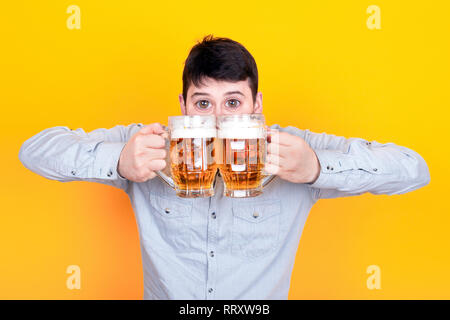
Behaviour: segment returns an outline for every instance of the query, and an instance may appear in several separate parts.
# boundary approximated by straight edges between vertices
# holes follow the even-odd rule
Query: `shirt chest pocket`
[[[181,251],[185,252],[189,250],[191,243],[191,235],[190,231],[191,227],[191,221],[192,201],[183,202],[180,200],[154,194],[150,194],[150,201],[152,208],[152,217],[154,228],[147,231],[149,232],[148,237],[152,239],[152,245],[171,251]]]
[[[263,256],[269,253],[278,246],[279,242],[280,234],[281,205],[279,200],[266,200],[255,203],[242,203],[238,201],[233,204],[232,250],[233,254],[248,258],[255,258]]]

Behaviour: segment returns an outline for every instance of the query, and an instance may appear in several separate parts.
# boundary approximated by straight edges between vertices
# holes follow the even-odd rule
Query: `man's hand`
[[[302,138],[285,132],[273,132],[271,141],[268,144],[268,151],[266,168],[265,169],[268,173],[277,175],[281,178],[288,181],[296,183],[311,183],[315,181],[319,175],[320,171],[320,164],[314,151]]]
[[[135,182],[144,182],[155,177],[156,175],[155,171],[164,169],[166,165],[165,156],[166,158],[165,141],[163,137],[165,132],[159,123],[154,123],[144,127],[131,138],[124,147],[120,155],[118,166],[118,172],[122,177]]]

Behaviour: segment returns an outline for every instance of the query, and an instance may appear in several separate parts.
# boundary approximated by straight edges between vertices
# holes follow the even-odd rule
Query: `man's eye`
[[[236,108],[240,105],[240,101],[235,99],[231,99],[227,101],[225,105],[228,107],[232,108]]]
[[[210,102],[206,100],[201,100],[196,103],[197,107],[202,108],[200,109],[205,109],[209,107],[210,106]]]

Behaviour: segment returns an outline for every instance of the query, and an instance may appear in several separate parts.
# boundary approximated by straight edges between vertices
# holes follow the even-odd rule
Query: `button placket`
[[[216,202],[214,197],[211,197],[209,204],[209,219],[207,219],[207,277],[206,290],[207,288],[206,299],[213,299],[215,291],[214,289],[216,280],[217,272],[217,264],[216,249],[217,243],[218,221],[216,209]]]

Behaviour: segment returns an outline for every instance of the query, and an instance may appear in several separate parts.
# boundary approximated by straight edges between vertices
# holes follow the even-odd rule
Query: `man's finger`
[[[281,145],[289,146],[297,143],[299,137],[293,135],[286,132],[281,132],[278,131],[271,133],[271,139],[270,137],[271,143],[277,143]]]
[[[289,155],[289,147],[285,146],[286,145],[281,145],[277,143],[271,143],[267,144],[267,150],[268,154],[271,154],[278,155],[281,157],[288,157]]]
[[[264,171],[265,171],[269,174],[275,175],[279,174],[281,168],[276,165],[270,163],[266,163],[264,167]]]
[[[140,137],[138,138],[142,140],[138,142],[142,146],[146,148],[165,148],[166,144],[165,140],[162,136],[154,134],[147,134]]]
[[[165,131],[161,134],[159,135],[165,139],[169,139],[169,135],[168,132]]]
[[[279,167],[283,167],[285,160],[277,155],[273,154],[268,154],[266,158],[266,163],[269,164],[275,165]]]
[[[147,179],[147,180],[152,179],[156,177],[156,173],[152,171],[151,171],[148,176]]]
[[[156,159],[149,161],[148,166],[149,169],[153,171],[159,171],[164,169],[166,165],[166,161],[162,159]]]
[[[157,159],[165,159],[167,155],[167,151],[165,149],[159,148],[146,148],[145,155],[149,157],[148,158],[152,160]]]
[[[148,125],[147,125],[140,129],[139,133],[144,134],[157,134],[157,135],[165,133],[165,131],[160,123],[153,123]]]

